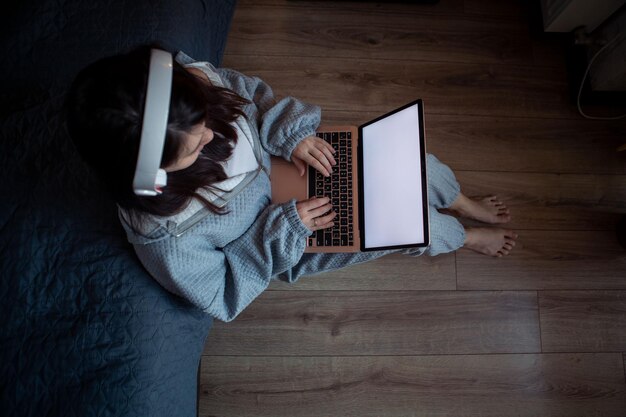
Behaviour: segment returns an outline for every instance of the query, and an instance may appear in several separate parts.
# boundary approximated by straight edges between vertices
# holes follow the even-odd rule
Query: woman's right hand
[[[297,202],[296,207],[298,213],[303,223],[312,231],[328,228],[334,226],[333,219],[337,216],[336,212],[332,211],[332,206],[328,197],[313,197],[309,199]]]

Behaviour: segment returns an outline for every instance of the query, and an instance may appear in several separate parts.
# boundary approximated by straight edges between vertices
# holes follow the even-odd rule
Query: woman
[[[210,64],[196,62],[180,52],[173,64],[172,87],[161,166],[167,173],[167,185],[157,197],[134,194],[132,184],[138,156],[151,49],[143,47],[127,54],[104,59],[89,66],[78,75],[68,94],[68,129],[80,153],[102,178],[118,204],[120,219],[139,258],[151,275],[168,290],[185,298],[216,318],[225,321],[232,320],[267,287],[273,276],[291,282],[303,275],[317,273],[377,258],[393,251],[350,254],[304,254],[305,238],[315,230],[332,227],[335,214],[327,198],[318,198],[276,205],[270,203],[271,188],[268,175],[270,155],[280,156],[295,163],[303,173],[307,164],[328,176],[336,162],[332,146],[314,136],[320,121],[320,109],[290,97],[276,101],[269,87],[260,80],[226,69],[215,69]],[[442,214],[437,209],[448,209],[462,216],[493,224],[509,222],[509,210],[494,197],[474,201],[463,195],[452,171],[430,154],[427,161],[429,185],[431,244],[428,248],[403,251],[412,255],[446,253],[463,246],[491,256],[504,256],[514,247],[516,235],[511,231],[498,228],[464,228],[454,217]]]

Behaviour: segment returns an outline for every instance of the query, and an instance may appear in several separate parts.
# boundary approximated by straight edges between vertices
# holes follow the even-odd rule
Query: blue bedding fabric
[[[145,271],[137,259],[118,222],[115,206],[77,155],[65,131],[62,106],[68,84],[82,67],[101,57],[123,52],[137,45],[156,41],[173,50],[181,49],[217,65],[221,59],[235,1],[184,0],[87,2],[78,0],[12,2],[0,19],[0,46],[5,58],[0,69],[0,162],[2,177],[0,184],[0,329],[0,407],[3,416],[196,416],[197,374],[200,355],[212,322],[210,317],[162,289]]]

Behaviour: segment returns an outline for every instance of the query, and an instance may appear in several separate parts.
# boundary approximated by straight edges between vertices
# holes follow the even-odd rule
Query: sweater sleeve
[[[321,118],[321,111],[319,107],[305,103],[293,97],[286,97],[279,100],[276,99],[270,86],[257,77],[250,77],[229,69],[219,69],[218,72],[228,87],[241,96],[251,101],[250,105],[246,106],[245,111],[250,123],[255,123],[258,130],[261,143],[268,153],[290,160],[292,152],[300,141],[309,136],[314,135]]]
[[[267,288],[272,277],[293,267],[300,259],[304,251],[305,239],[311,232],[301,221],[295,207],[295,200],[279,205],[271,205],[262,211],[250,228],[241,236],[222,248],[211,246],[205,235],[191,233],[178,238],[170,237],[145,245],[135,245],[136,252],[146,268],[160,284],[170,291],[183,297],[217,319],[224,321],[231,321],[260,294]]]

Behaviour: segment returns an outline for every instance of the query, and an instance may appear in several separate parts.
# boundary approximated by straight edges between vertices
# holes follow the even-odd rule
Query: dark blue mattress
[[[30,1],[14,2],[0,18],[0,45],[5,58],[1,67],[0,162],[2,177],[0,184],[0,305],[0,409],[3,416],[196,416],[197,372],[201,351],[212,322],[210,317],[162,289],[140,265],[117,220],[116,207],[78,157],[65,131],[62,108],[65,89],[78,70],[96,59],[123,51],[137,45],[156,41],[173,50],[180,49],[197,58],[219,64],[235,1],[182,0],[176,1]]]

